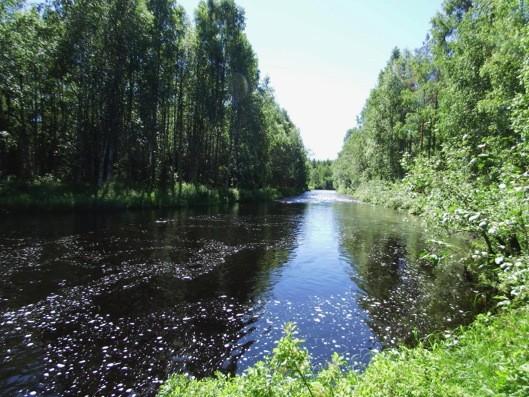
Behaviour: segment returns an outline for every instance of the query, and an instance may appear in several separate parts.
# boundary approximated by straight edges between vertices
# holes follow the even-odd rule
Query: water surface
[[[427,237],[416,219],[392,211],[357,203],[333,192],[317,191],[271,204],[167,211],[103,212],[30,216],[1,215],[0,226],[0,395],[21,396],[31,395],[54,396],[87,395],[153,396],[160,384],[174,371],[205,377],[217,370],[239,373],[271,352],[285,322],[295,321],[316,365],[322,365],[336,351],[361,369],[379,349],[401,343],[412,343],[419,336],[469,321],[474,315],[472,286],[465,281],[464,273],[454,269],[450,272],[434,270],[421,259]]]

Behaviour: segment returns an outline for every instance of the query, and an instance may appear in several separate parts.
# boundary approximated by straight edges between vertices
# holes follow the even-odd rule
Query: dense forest
[[[526,2],[517,0],[501,1],[472,1],[452,0],[445,3],[445,13],[437,15],[433,20],[433,27],[423,46],[415,51],[394,50],[359,118],[358,126],[348,132],[345,144],[335,170],[336,179],[340,187],[353,190],[363,181],[377,179],[394,181],[401,179],[419,164],[437,164],[436,169],[447,169],[454,157],[469,159],[468,170],[476,177],[487,177],[487,182],[498,182],[500,175],[498,157],[510,151],[514,157],[519,157],[527,139],[528,117],[527,112],[529,81],[529,68],[527,64],[529,7]],[[521,170],[527,166],[527,162],[516,162],[513,157],[511,162]],[[490,173],[491,165],[495,172]]]
[[[332,166],[333,162],[330,160],[316,160],[314,159],[310,161],[309,172],[309,188],[314,189],[333,190],[333,173]]]
[[[335,182],[338,188],[364,199],[410,209],[415,212],[434,216],[437,222],[452,230],[472,233],[484,243],[487,254],[481,260],[485,263],[504,261],[496,258],[522,254],[529,251],[527,228],[529,221],[529,4],[518,0],[450,0],[444,3],[444,11],[433,18],[431,31],[422,47],[412,52],[395,49],[369,97],[356,127],[348,132],[344,146],[334,167]]]
[[[255,54],[245,34],[244,11],[231,0],[210,0],[199,3],[194,23],[190,23],[182,7],[173,0],[60,0],[38,4],[17,0],[1,0],[0,6],[0,178],[25,184],[46,181],[97,190],[110,183],[147,190],[171,190],[183,182],[220,189],[234,188],[249,189],[274,188],[300,191],[305,188],[308,175],[306,153],[298,131],[285,111],[278,106],[267,78],[261,79]]]

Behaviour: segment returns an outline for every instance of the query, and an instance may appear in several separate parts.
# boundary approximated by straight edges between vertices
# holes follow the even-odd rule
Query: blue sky
[[[300,128],[304,143],[312,157],[320,159],[335,159],[341,147],[346,130],[352,127],[378,77],[380,71],[386,63],[394,47],[414,49],[421,45],[430,27],[430,20],[441,7],[442,0],[236,0],[246,11],[247,34],[258,57],[262,76],[268,75],[275,90],[278,102],[285,108],[296,125]],[[179,0],[192,18],[199,0]]]

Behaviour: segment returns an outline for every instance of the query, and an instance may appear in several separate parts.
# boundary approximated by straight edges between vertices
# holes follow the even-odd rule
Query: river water
[[[402,343],[412,344],[420,336],[470,321],[475,313],[472,287],[459,270],[438,271],[421,261],[427,236],[416,219],[392,211],[357,203],[332,191],[316,191],[272,204],[162,211],[104,212],[34,215],[0,215],[0,396],[62,396],[85,395],[147,396],[156,394],[157,387],[172,373],[179,372],[201,377],[217,371],[239,373],[271,352],[286,322],[295,321],[316,366],[322,365],[336,351],[361,370],[376,351]]]

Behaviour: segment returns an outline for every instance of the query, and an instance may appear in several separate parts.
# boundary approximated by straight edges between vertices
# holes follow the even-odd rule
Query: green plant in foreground
[[[250,368],[242,375],[233,377],[218,373],[215,377],[198,380],[175,374],[160,388],[159,397],[193,396],[208,397],[276,396],[323,397],[353,396],[366,397],[409,396],[503,396],[524,397],[529,395],[529,308],[509,309],[496,316],[482,315],[470,326],[457,332],[451,337],[414,348],[402,348],[377,354],[364,373],[360,374],[346,367],[343,360],[334,355],[329,365],[319,372],[311,369],[308,352],[302,347],[302,341],[295,337],[295,326],[286,325],[285,335],[278,343],[272,356]]]

